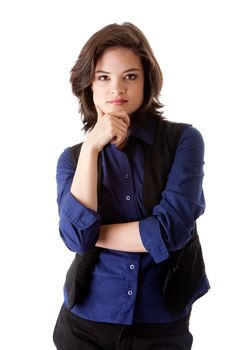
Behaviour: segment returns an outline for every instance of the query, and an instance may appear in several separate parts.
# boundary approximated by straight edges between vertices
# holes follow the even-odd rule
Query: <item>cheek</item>
[[[141,101],[142,100],[143,100],[144,95],[144,91],[143,86],[139,85],[141,86],[136,86],[138,87],[134,90],[133,94],[135,98],[136,99]]]
[[[99,86],[93,85],[92,84],[93,99],[95,101],[97,101],[101,99],[102,95],[101,89],[99,88],[97,87]]]
[[[93,101],[96,106],[97,103],[97,99],[95,93],[93,91]]]
[[[96,91],[97,90],[92,88],[93,96],[94,105],[95,104],[97,104],[98,100],[98,95]]]
[[[140,86],[139,93],[139,94],[141,98],[140,97],[141,100],[141,104],[143,102],[144,98],[144,86]]]
[[[106,110],[105,100],[103,93],[101,93],[101,91],[94,89],[93,90],[93,101],[95,106],[98,105],[104,112],[105,113],[109,112],[107,111]]]

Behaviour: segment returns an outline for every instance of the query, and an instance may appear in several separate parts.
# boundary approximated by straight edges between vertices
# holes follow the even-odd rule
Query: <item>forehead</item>
[[[105,50],[103,53],[97,61],[96,63],[96,67],[97,69],[104,68],[106,69],[107,67],[111,68],[112,67],[116,67],[120,68],[122,66],[126,66],[129,68],[135,68],[142,69],[142,65],[140,57],[135,54],[134,51],[128,48],[122,47],[115,47]]]

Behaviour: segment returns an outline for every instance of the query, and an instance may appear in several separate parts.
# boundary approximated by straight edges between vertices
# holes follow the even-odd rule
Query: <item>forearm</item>
[[[103,248],[116,250],[130,252],[148,252],[143,245],[140,234],[139,229],[139,221],[125,223],[106,225],[100,225],[100,232],[98,240],[95,245]]]
[[[97,198],[97,175],[98,177],[97,168],[98,152],[84,142],[82,146],[77,166],[76,170],[70,190],[73,196],[81,202],[82,204],[91,209],[97,211],[97,207],[98,203]]]

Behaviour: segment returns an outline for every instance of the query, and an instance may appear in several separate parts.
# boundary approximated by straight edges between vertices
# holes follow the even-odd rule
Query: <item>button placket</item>
[[[136,297],[137,289],[137,283],[138,269],[138,265],[140,257],[137,255],[135,255],[130,256],[127,264],[128,268],[127,267],[126,277],[128,284],[126,291],[126,292],[128,296],[132,300]]]
[[[133,173],[132,175],[132,173],[130,163],[127,154],[123,153],[122,151],[121,159],[121,163],[119,168],[121,172],[121,176],[122,192],[121,191],[122,199],[122,203],[121,208],[123,217],[125,217],[126,214],[129,220],[132,215],[133,218],[133,212],[135,211],[134,196]]]

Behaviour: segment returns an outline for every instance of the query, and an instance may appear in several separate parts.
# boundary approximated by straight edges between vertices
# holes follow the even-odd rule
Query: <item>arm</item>
[[[97,162],[98,154],[105,144],[111,141],[113,137],[117,139],[113,141],[116,145],[121,144],[126,136],[129,123],[128,116],[124,113],[119,113],[118,117],[114,115],[99,115],[97,123],[86,139],[82,146],[77,166],[75,170],[68,149],[59,157],[57,168],[57,187],[58,193],[57,200],[59,208],[59,213],[60,219],[59,224],[59,228],[61,236],[68,248],[76,252],[83,252],[94,246],[98,237],[101,218],[97,210]]]
[[[148,252],[143,245],[140,234],[139,227],[139,221],[124,223],[108,225],[100,225],[100,233],[97,241],[96,246],[104,248],[129,252]]]
[[[70,191],[75,172],[75,168],[71,158],[70,150],[66,149],[61,155],[58,160],[56,177],[57,183],[57,200],[59,212],[59,229],[61,237],[68,248],[75,252],[82,252],[88,249],[94,245],[98,237],[99,229],[101,218],[98,212],[82,204]]]
[[[84,205],[96,211],[98,203],[97,196],[97,161],[99,153],[107,143],[111,142],[118,146],[126,139],[129,123],[129,116],[123,111],[113,114],[104,114],[101,109],[97,106],[98,118],[97,123],[86,139],[82,146],[76,170],[74,176],[70,191],[76,199],[77,198]]]
[[[107,225],[107,228],[101,227],[99,239],[96,245],[111,249],[116,249],[124,251],[148,251],[157,263],[167,259],[169,256],[169,251],[178,250],[190,240],[193,227],[196,220],[204,211],[205,203],[202,189],[203,173],[203,168],[204,144],[201,134],[195,129],[190,127],[185,130],[182,136],[177,149],[173,165],[170,172],[166,186],[162,194],[162,198],[159,204],[154,206],[151,216],[135,222],[124,224]]]
[[[79,157],[78,162],[71,186],[70,191],[74,197],[78,200],[85,206],[97,212],[98,199],[97,201],[97,176],[98,178],[97,170],[98,150],[93,147],[86,142],[84,142],[81,149]]]

